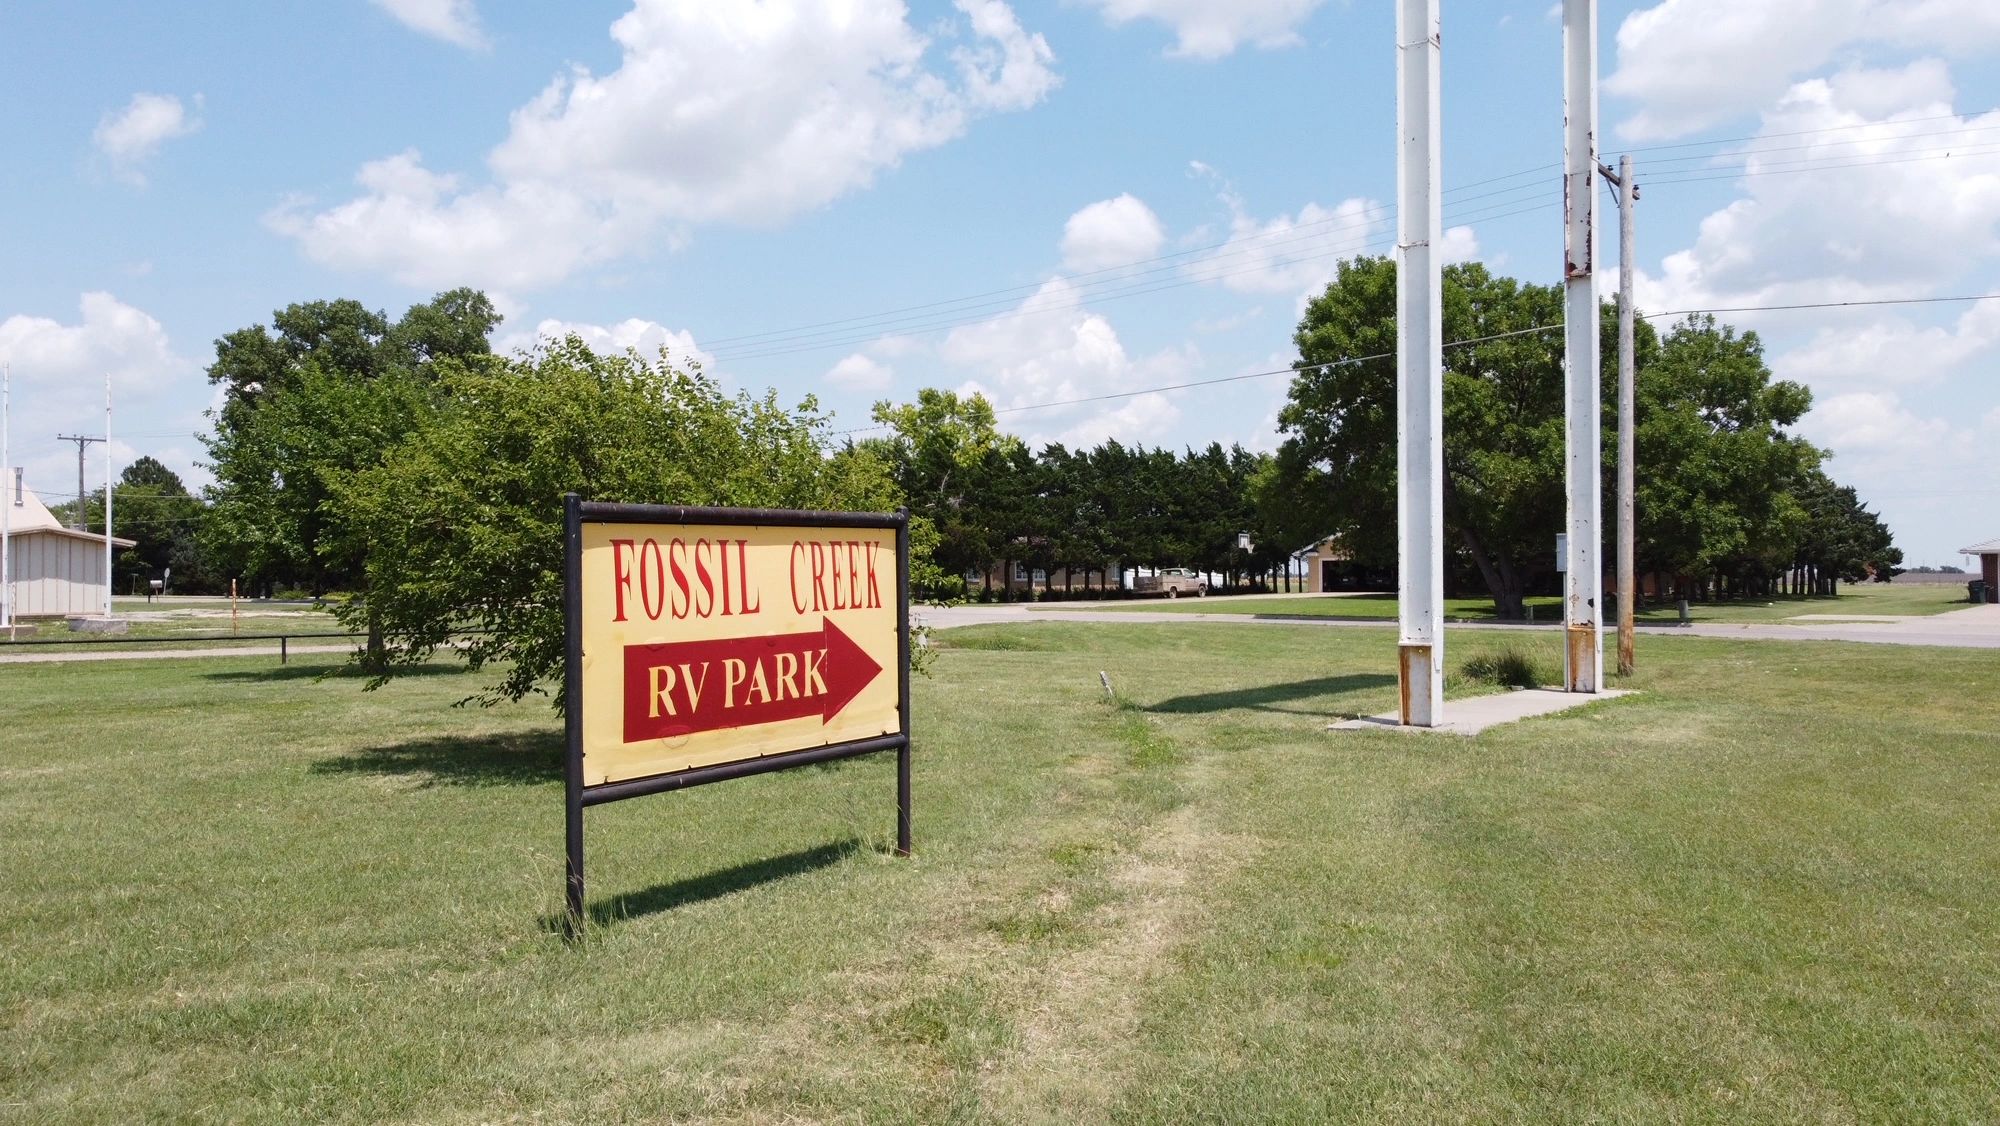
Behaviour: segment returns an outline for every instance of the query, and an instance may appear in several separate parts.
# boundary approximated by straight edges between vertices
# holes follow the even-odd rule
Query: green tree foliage
[[[1007,468],[1022,443],[998,430],[993,406],[981,395],[960,396],[952,391],[923,389],[913,404],[876,403],[873,410],[874,421],[890,428],[891,436],[859,444],[859,448],[886,461],[912,514],[926,523],[936,536],[935,563],[942,572],[953,575],[987,567],[997,560],[1004,542],[997,537],[993,521],[980,515],[991,508],[995,490],[1004,486]]]
[[[1811,404],[1805,387],[1772,378],[1755,333],[1740,334],[1710,317],[1690,317],[1661,339],[1643,319],[1636,327],[1639,567],[1681,576],[1729,576],[1752,585],[1767,585],[1814,542],[1839,543],[1844,535],[1869,538],[1861,528],[1809,537],[1813,519],[1807,501],[1822,453],[1790,432]],[[1445,350],[1443,501],[1447,537],[1492,594],[1502,615],[1519,616],[1525,593],[1554,583],[1552,544],[1565,519],[1562,342],[1559,333],[1531,331],[1562,322],[1561,289],[1522,283],[1468,262],[1444,270],[1443,323],[1445,340],[1474,342]],[[1385,257],[1341,262],[1335,280],[1309,306],[1296,333],[1299,371],[1279,423],[1288,437],[1269,470],[1252,480],[1262,523],[1300,544],[1332,533],[1360,562],[1387,565],[1396,551],[1395,264]],[[1615,457],[1615,348],[1604,349],[1606,491]],[[1603,308],[1605,339],[1615,339],[1615,310]]]
[[[350,605],[339,611],[350,624],[376,623],[384,639],[381,679],[411,669],[469,629],[453,650],[475,669],[493,666],[501,675],[482,700],[518,699],[559,679],[563,655],[561,498],[567,491],[600,501],[859,510],[891,510],[899,500],[888,462],[859,446],[827,458],[819,442],[825,419],[810,397],[792,409],[767,396],[727,395],[714,380],[660,359],[599,355],[573,337],[512,361],[438,363],[439,403],[373,465],[329,474],[335,515],[348,547],[365,555],[366,606]]]
[[[219,566],[255,584],[297,584],[318,592],[355,582],[361,561],[351,537],[342,537],[329,508],[331,477],[369,465],[435,404],[440,365],[491,362],[487,337],[501,320],[490,301],[477,291],[458,288],[412,308],[396,323],[352,300],[299,303],[275,312],[272,326],[256,325],[218,339],[208,378],[225,392],[208,452],[216,478],[204,542]]]
[[[1444,511],[1447,535],[1478,570],[1503,615],[1519,615],[1526,592],[1553,573],[1552,544],[1563,523],[1563,384],[1560,334],[1521,331],[1560,322],[1564,302],[1560,289],[1495,276],[1479,263],[1462,263],[1445,268],[1442,319],[1446,339],[1480,341],[1445,351]],[[1316,535],[1337,534],[1358,561],[1382,566],[1394,561],[1396,548],[1395,263],[1377,256],[1341,262],[1335,280],[1310,304],[1294,338],[1301,354],[1290,400],[1280,415],[1281,429],[1291,436],[1277,462],[1287,475],[1273,487],[1303,489],[1314,498],[1291,507],[1324,521]],[[1641,325],[1638,343],[1643,355],[1654,347],[1650,327]],[[1607,373],[1615,377],[1615,357],[1607,356]]]
[[[1709,316],[1692,316],[1674,326],[1637,382],[1636,464],[1645,467],[1635,488],[1640,568],[1680,575],[1732,574],[1742,579],[1771,574],[1791,563],[1807,530],[1808,515],[1801,499],[1820,463],[1822,452],[1788,433],[1810,407],[1810,392],[1796,383],[1772,380],[1756,333],[1740,334]]]
[[[1860,503],[1853,487],[1839,486],[1822,472],[1811,472],[1798,498],[1805,514],[1805,530],[1792,563],[1795,570],[1812,574],[1814,583],[1836,580],[1858,582],[1871,578],[1885,583],[1899,573],[1904,554],[1894,546],[1891,533],[1880,517]]]

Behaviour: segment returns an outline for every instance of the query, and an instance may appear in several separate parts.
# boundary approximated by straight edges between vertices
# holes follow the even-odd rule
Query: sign
[[[584,521],[582,532],[581,593],[584,785],[593,786],[895,733],[901,730],[900,685],[896,674],[901,609],[898,529],[878,527]]]
[[[569,875],[572,923],[582,918],[582,810],[585,806],[882,750],[898,751],[898,852],[909,852],[908,601],[907,515],[583,503],[566,497],[566,575]]]
[[[1560,573],[1568,571],[1568,534],[1559,532],[1556,537],[1555,554],[1555,570]]]

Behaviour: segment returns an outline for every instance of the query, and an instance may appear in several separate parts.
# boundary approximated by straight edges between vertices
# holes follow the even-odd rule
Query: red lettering
[[[695,616],[703,618],[712,616],[715,605],[715,583],[707,563],[707,556],[712,553],[714,544],[705,539],[697,539],[693,549],[693,556],[696,575],[702,589],[702,598],[695,603]]]
[[[721,590],[721,616],[731,616],[731,592],[729,576],[730,565],[727,541],[717,541],[716,547],[719,566]],[[738,581],[742,581],[740,574]]]
[[[640,590],[643,606],[649,619],[657,621],[666,602],[666,591],[659,546],[656,540],[648,538],[640,550]]]
[[[813,610],[820,611],[832,606],[835,610],[840,607],[831,603],[827,597],[825,579],[825,569],[826,561],[823,545],[818,542],[812,542],[809,546],[812,574],[814,599]]]
[[[613,556],[615,611],[614,621],[627,621],[625,605],[627,596],[632,584],[632,578],[626,553],[632,551],[635,545],[633,540],[612,540]]]
[[[796,613],[802,615],[808,611],[802,599],[799,570],[800,558],[805,552],[805,545],[801,542],[795,541],[791,548],[789,569],[792,600]]]
[[[844,545],[847,565],[846,572],[848,583],[848,603],[851,608],[861,608],[861,597],[859,589],[859,570],[857,562],[857,555],[860,545],[859,541],[846,541]]]
[[[683,560],[687,553],[687,546],[684,541],[677,538],[670,541],[667,553],[667,561],[673,577],[674,595],[672,602],[672,616],[678,620],[688,617],[691,600],[691,587]]]
[[[750,574],[747,564],[747,540],[738,540],[738,580],[742,587],[741,604],[743,614],[756,614],[761,608],[761,599],[753,601],[753,592],[750,586]]]
[[[866,566],[866,580],[868,588],[868,596],[867,607],[878,608],[883,605],[879,590],[875,560],[878,544],[870,542],[864,555]]]

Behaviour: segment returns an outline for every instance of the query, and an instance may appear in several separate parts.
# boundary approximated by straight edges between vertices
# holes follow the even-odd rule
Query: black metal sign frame
[[[907,509],[880,513],[653,505],[586,502],[573,492],[564,496],[565,750],[566,933],[573,938],[581,935],[584,906],[584,809],[589,806],[884,751],[897,752],[897,856],[912,855],[911,778],[909,523]],[[584,784],[582,682],[582,530],[584,523],[677,524],[770,527],[838,527],[894,530],[896,536],[899,730],[894,734],[588,786]]]

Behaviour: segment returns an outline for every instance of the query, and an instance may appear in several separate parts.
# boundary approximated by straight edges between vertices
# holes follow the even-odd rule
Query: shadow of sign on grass
[[[1175,697],[1147,706],[1142,710],[1158,713],[1189,714],[1248,709],[1287,712],[1296,710],[1273,705],[1307,699],[1325,699],[1397,685],[1395,675],[1370,673],[1338,676]],[[1315,712],[1330,710],[1323,706],[1314,708]]]
[[[393,745],[368,748],[311,763],[309,772],[321,775],[372,775],[417,778],[423,786],[481,786],[561,783],[563,776],[564,737],[560,731],[469,736],[424,738]]]
[[[602,926],[721,898],[836,865],[861,852],[865,846],[861,838],[849,838],[654,886],[646,889],[612,896],[591,903],[587,909],[592,923]],[[545,915],[541,924],[553,933],[561,932],[565,920],[561,914]]]

